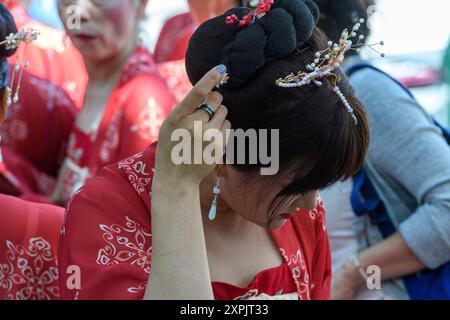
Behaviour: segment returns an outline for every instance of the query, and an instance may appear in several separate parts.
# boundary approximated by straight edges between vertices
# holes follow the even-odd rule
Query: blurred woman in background
[[[64,89],[75,103],[79,110],[82,106],[85,88],[87,81],[87,75],[84,66],[82,57],[69,38],[63,31],[59,31],[31,18],[27,11],[27,7],[30,1],[22,0],[2,0],[2,3],[8,6],[16,22],[18,29],[29,28],[33,28],[40,31],[40,35],[38,39],[27,47],[27,58],[29,62],[29,66],[28,71],[35,76],[47,80],[57,87]],[[16,55],[10,58],[11,63],[15,63]],[[48,91],[53,90],[50,87]]]
[[[156,140],[160,126],[174,105],[174,101],[164,82],[158,72],[152,56],[139,42],[139,23],[145,12],[146,0],[106,0],[102,1],[80,0],[58,1],[62,22],[67,20],[67,7],[77,3],[81,17],[81,29],[73,29],[66,27],[66,31],[83,57],[89,77],[83,108],[79,114],[70,138],[67,158],[60,172],[53,198],[57,203],[63,203],[103,166],[117,161],[140,151]]]
[[[450,260],[450,149],[442,131],[417,101],[409,95],[407,91],[386,74],[374,69],[360,58],[356,51],[351,51],[344,67],[351,73],[350,82],[355,88],[357,97],[365,104],[369,117],[369,126],[371,130],[371,141],[364,168],[364,176],[360,173],[355,179],[343,182],[322,193],[328,212],[328,227],[333,256],[333,284],[332,297],[338,299],[378,299],[383,298],[406,299],[423,299],[430,297],[441,298],[450,293],[450,274],[442,269]],[[334,42],[340,39],[342,29],[352,27],[359,18],[367,20],[369,7],[375,3],[371,0],[314,0],[321,10],[319,26]],[[367,269],[370,265],[380,267],[382,285],[381,290],[369,290],[366,285]],[[362,195],[367,196],[367,192],[378,194],[382,202],[365,203],[361,211],[358,200]],[[367,39],[369,30],[364,23],[360,30]],[[367,180],[373,185],[374,191],[368,191]],[[440,279],[439,272],[447,277]],[[362,189],[359,183],[366,181]],[[365,204],[372,208],[366,211]],[[407,282],[415,279],[422,282]]]
[[[191,40],[186,58],[187,73],[194,87],[163,124],[158,141],[140,153],[104,168],[73,197],[69,205],[62,238],[60,256],[62,299],[280,299],[328,299],[330,291],[330,259],[323,206],[315,191],[358,171],[364,160],[369,134],[364,111],[343,77],[339,84],[352,107],[352,114],[335,92],[337,84],[328,78],[323,78],[320,87],[312,83],[301,88],[279,88],[276,81],[316,60],[316,51],[326,48],[328,42],[316,25],[319,14],[316,6],[309,0],[277,0],[264,2],[260,10],[268,10],[243,27],[226,22],[234,14],[241,19],[251,13],[245,8],[236,8],[224,15],[209,20],[197,29]],[[175,147],[171,137],[175,129],[190,133],[185,141],[190,146],[202,139],[191,134],[195,122],[203,124],[202,136],[209,129],[215,129],[224,135],[227,129],[257,128],[279,133],[279,141],[273,141],[270,154],[279,153],[279,170],[271,175],[261,175],[262,161],[251,162],[245,156],[255,151],[258,142],[227,148],[227,164],[209,163],[193,164],[189,161],[176,165],[172,156]],[[71,265],[78,265],[83,271],[80,288],[68,288],[65,284],[68,276],[62,271]],[[256,132],[260,147],[266,142],[263,131]],[[212,143],[203,143],[203,147],[219,146],[218,138]],[[216,150],[216,157],[222,158],[223,146]],[[241,159],[244,148],[244,160],[237,164],[232,154]],[[198,155],[204,152],[201,141]],[[222,83],[227,72],[228,83]],[[215,92],[217,84],[223,85]]]
[[[67,143],[78,109],[77,104],[70,98],[77,95],[81,86],[76,84],[78,80],[83,78],[84,68],[81,59],[77,59],[78,53],[70,44],[70,40],[59,32],[30,19],[21,3],[9,0],[8,5],[13,15],[19,22],[20,31],[31,28],[40,32],[36,40],[23,46],[17,53],[8,59],[11,70],[15,70],[15,85],[17,89],[10,95],[11,105],[5,117],[5,121],[0,128],[1,141],[4,167],[0,177],[0,193],[18,196],[23,198],[49,202],[48,197],[52,194],[57,176],[66,152]],[[17,87],[17,82],[20,77],[20,82]],[[77,90],[64,90],[72,88]]]
[[[225,12],[229,9],[233,7],[246,5],[248,1],[232,0],[187,0],[190,11],[171,18],[166,21],[161,31],[154,51],[155,61],[159,63],[184,59],[190,38],[200,24],[207,20]]]
[[[192,87],[187,76],[185,68],[185,56],[191,36],[196,31],[197,27],[207,20],[223,13],[235,6],[246,7],[253,9],[259,1],[241,0],[188,0],[189,7],[190,11],[171,18],[165,23],[161,31],[154,53],[159,70],[177,101],[180,102]]]
[[[11,196],[0,195],[0,300],[42,300],[57,299],[59,295],[57,261],[57,252],[60,230],[64,216],[64,208],[42,204],[30,203]],[[8,75],[10,67],[7,61],[7,57],[14,54],[14,50],[7,50],[4,45],[0,45],[0,63],[1,67],[0,82],[0,96],[4,97],[9,81]],[[15,34],[17,30],[13,19],[7,8],[0,2],[0,41],[3,41],[11,33]],[[7,111],[6,99],[1,99],[0,112],[0,126]],[[0,172],[4,169],[0,152]]]

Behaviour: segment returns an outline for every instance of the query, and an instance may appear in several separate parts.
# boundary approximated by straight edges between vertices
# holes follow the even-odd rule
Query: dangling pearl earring
[[[213,189],[213,191],[214,197],[211,206],[208,217],[209,217],[210,221],[214,220],[216,218],[217,206],[217,198],[221,191],[220,186],[220,181],[221,177],[220,175],[215,186]]]

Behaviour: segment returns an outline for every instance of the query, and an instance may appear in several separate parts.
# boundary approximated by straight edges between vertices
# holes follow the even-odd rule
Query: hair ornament
[[[323,78],[330,78],[333,85],[333,90],[338,96],[351,116],[356,126],[358,122],[353,109],[339,88],[339,84],[342,80],[340,75],[334,71],[342,67],[346,53],[350,50],[360,51],[362,47],[366,46],[375,51],[382,57],[386,55],[377,51],[373,47],[377,45],[384,45],[384,41],[371,45],[364,44],[364,36],[357,34],[358,30],[365,21],[364,19],[359,19],[350,32],[346,28],[342,33],[339,42],[335,43],[330,40],[326,49],[315,53],[315,58],[313,62],[305,66],[306,71],[300,71],[296,74],[292,73],[285,77],[276,80],[276,85],[282,88],[298,88],[312,83],[321,87]]]
[[[0,45],[5,47],[8,50],[13,50],[17,49],[16,57],[16,61],[14,64],[10,81],[9,85],[7,85],[5,89],[6,93],[5,99],[6,106],[9,106],[13,103],[17,103],[19,100],[19,95],[22,77],[23,75],[23,70],[30,66],[26,56],[27,46],[32,42],[36,40],[39,34],[38,30],[32,29],[24,29],[15,34],[11,32],[4,40],[0,42]]]
[[[261,0],[260,2],[256,4],[256,9],[252,10],[240,20],[236,14],[232,14],[226,17],[226,24],[228,25],[232,25],[238,22],[239,27],[245,27],[251,24],[255,21],[256,18],[261,19],[265,14],[269,12],[271,8],[274,3],[274,0]]]

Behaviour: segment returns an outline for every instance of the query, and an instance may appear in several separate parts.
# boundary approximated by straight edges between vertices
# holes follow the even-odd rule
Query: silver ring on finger
[[[206,104],[201,104],[197,109],[197,110],[201,110],[205,111],[208,115],[210,120],[214,117],[215,111],[213,108]]]

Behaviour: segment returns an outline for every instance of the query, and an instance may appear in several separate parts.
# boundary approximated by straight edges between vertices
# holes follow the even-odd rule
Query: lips
[[[96,37],[92,35],[88,34],[74,34],[74,37],[82,41],[91,41],[96,39]]]

